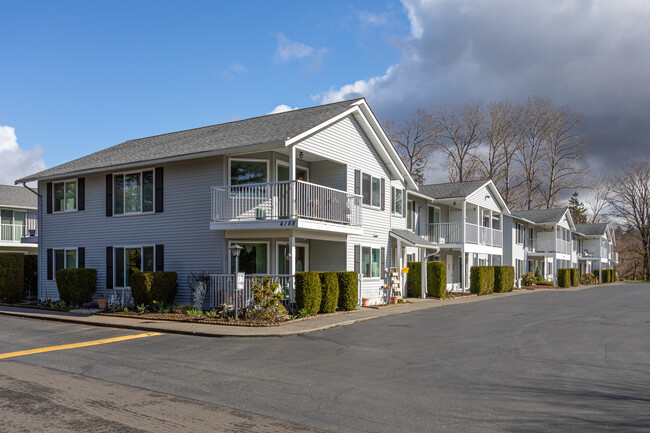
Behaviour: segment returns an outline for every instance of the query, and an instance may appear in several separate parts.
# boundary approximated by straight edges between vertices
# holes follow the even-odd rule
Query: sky
[[[590,144],[589,161],[596,171],[619,167],[631,158],[650,152],[650,25],[650,1],[564,1],[464,0],[342,1],[314,2],[277,0],[224,2],[204,1],[19,2],[0,0],[0,183],[13,184],[14,179],[131,139],[364,96],[381,122],[410,118],[418,108],[428,109],[478,99],[487,102],[507,98],[519,103],[531,95],[547,97],[556,105],[566,105],[583,116],[583,129]]]

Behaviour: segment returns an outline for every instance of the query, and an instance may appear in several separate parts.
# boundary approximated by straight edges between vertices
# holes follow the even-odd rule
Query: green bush
[[[421,262],[408,262],[407,285],[407,297],[412,298],[422,298],[421,283]]]
[[[167,272],[157,271],[155,272],[136,272],[130,276],[130,282],[131,290],[135,305],[145,304],[155,309],[159,304],[168,305],[173,305],[178,289],[177,272]]]
[[[470,292],[479,296],[493,293],[494,289],[495,275],[494,267],[490,266],[473,266],[470,270]]]
[[[56,273],[56,282],[60,298],[62,300],[68,304],[74,305],[86,303],[92,301],[92,295],[96,292],[97,280],[97,270],[88,268],[70,268],[68,269],[59,269]]]
[[[296,285],[295,290],[295,297],[298,311],[304,309],[312,316],[317,314],[321,305],[322,294],[320,277],[318,273],[313,271],[309,271],[307,272],[297,272],[295,278]]]
[[[561,287],[566,288],[571,287],[572,270],[568,268],[561,268],[557,270],[557,275],[558,287]]]
[[[537,284],[537,280],[533,273],[531,272],[527,272],[522,276],[521,281],[521,285],[524,287],[532,286]]]
[[[616,270],[612,270],[612,281],[618,281],[620,280],[618,274]]]
[[[432,297],[440,298],[444,299],[446,295],[446,288],[447,284],[446,277],[446,265],[442,262],[437,261],[427,262],[427,296]],[[419,298],[422,296],[421,285],[421,262],[408,262],[409,271],[407,277],[407,296],[413,298]]]
[[[537,281],[541,281],[543,280],[543,276],[539,268],[539,266],[536,270],[535,275],[535,277]]]
[[[34,255],[24,255],[24,273],[23,296],[27,299],[32,299],[37,296],[38,280],[38,256]]]
[[[583,285],[592,285],[597,283],[597,279],[593,273],[584,273],[580,278],[580,284]]]
[[[337,272],[339,289],[338,302],[338,309],[344,311],[350,311],[356,309],[358,302],[358,274],[355,272]]]
[[[513,266],[493,266],[494,270],[494,291],[499,293],[508,292],[512,291],[514,287],[515,271]]]
[[[577,268],[572,268],[571,271],[571,286],[576,287],[580,285],[580,270]]]
[[[24,254],[18,253],[2,253],[0,256],[0,302],[17,302],[21,299],[24,282]]]
[[[600,271],[597,269],[593,270],[592,271],[593,274],[597,280],[600,280]]]
[[[335,312],[338,303],[339,295],[339,284],[337,272],[320,272],[321,288],[322,295],[321,299],[320,310],[321,313],[330,313]]]
[[[264,277],[255,279],[251,288],[256,306],[256,308],[247,312],[247,319],[255,319],[272,323],[284,321],[288,319],[288,314],[286,309],[281,302],[284,298],[284,291],[280,290],[278,281],[271,281],[270,277]]]
[[[605,269],[601,271],[601,282],[604,283],[610,283],[612,280],[611,271],[606,269]]]
[[[553,282],[549,281],[542,280],[537,282],[537,285],[546,286],[550,286],[550,287],[554,286]]]

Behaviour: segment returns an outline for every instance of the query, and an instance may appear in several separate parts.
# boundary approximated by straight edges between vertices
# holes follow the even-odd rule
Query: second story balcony
[[[2,217],[0,224],[0,240],[3,244],[14,243],[33,243],[37,242],[38,231],[37,216],[37,211],[20,212],[16,211],[9,211],[3,210]]]
[[[362,197],[359,195],[307,182],[297,180],[252,184],[211,187],[212,204],[211,229],[277,228],[306,228],[332,230],[348,233],[361,232]]]
[[[532,239],[528,239],[527,248],[530,253],[554,253],[571,254],[571,242],[566,241],[558,239],[550,238],[534,238]]]
[[[428,228],[427,239],[433,243],[444,244],[463,244],[463,226],[461,222],[451,222],[449,223],[431,223]],[[487,227],[480,227],[474,224],[465,223],[465,243],[497,247],[503,247],[503,231]]]

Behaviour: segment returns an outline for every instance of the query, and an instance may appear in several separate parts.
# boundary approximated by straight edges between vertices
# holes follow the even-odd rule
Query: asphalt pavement
[[[186,424],[196,431],[283,431],[315,429],[320,431],[445,432],[543,432],[574,431],[650,432],[650,284],[610,284],[584,290],[535,292],[524,296],[509,296],[486,302],[466,302],[394,315],[303,335],[260,339],[222,339],[166,334],[29,355],[0,360],[0,418],[11,420],[30,415],[29,409],[19,413],[8,392],[16,379],[25,387],[43,388],[45,377],[61,375],[61,379],[47,384],[46,389],[65,394],[66,376],[79,387],[114,387],[111,400],[126,414],[130,409],[134,416],[118,418],[122,424],[107,424],[113,427],[149,431],[146,425],[168,425],[168,431],[181,431],[178,415],[194,414]],[[0,316],[0,353],[99,340],[136,334],[142,332]],[[61,404],[46,399],[30,406],[31,410],[50,413],[72,404],[80,412],[69,413],[59,422],[63,429],[90,410],[88,399],[63,399]],[[223,424],[201,420],[197,414],[211,412],[222,415]],[[125,396],[148,391],[153,397],[138,402]],[[118,419],[105,409],[96,419],[112,423]],[[252,419],[249,426],[227,417],[234,413]],[[187,410],[173,411],[176,398]],[[158,411],[152,411],[152,402],[159,401]]]

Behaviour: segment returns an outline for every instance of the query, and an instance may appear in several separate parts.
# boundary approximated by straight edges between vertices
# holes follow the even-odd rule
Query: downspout
[[[23,182],[23,187],[27,189],[31,192],[37,196],[37,225],[38,235],[37,258],[37,267],[38,271],[37,286],[37,298],[41,300],[41,294],[42,282],[41,284],[42,267],[40,262],[42,257],[41,245],[42,227],[41,221],[42,195],[38,191],[31,188],[26,185],[26,182]]]

